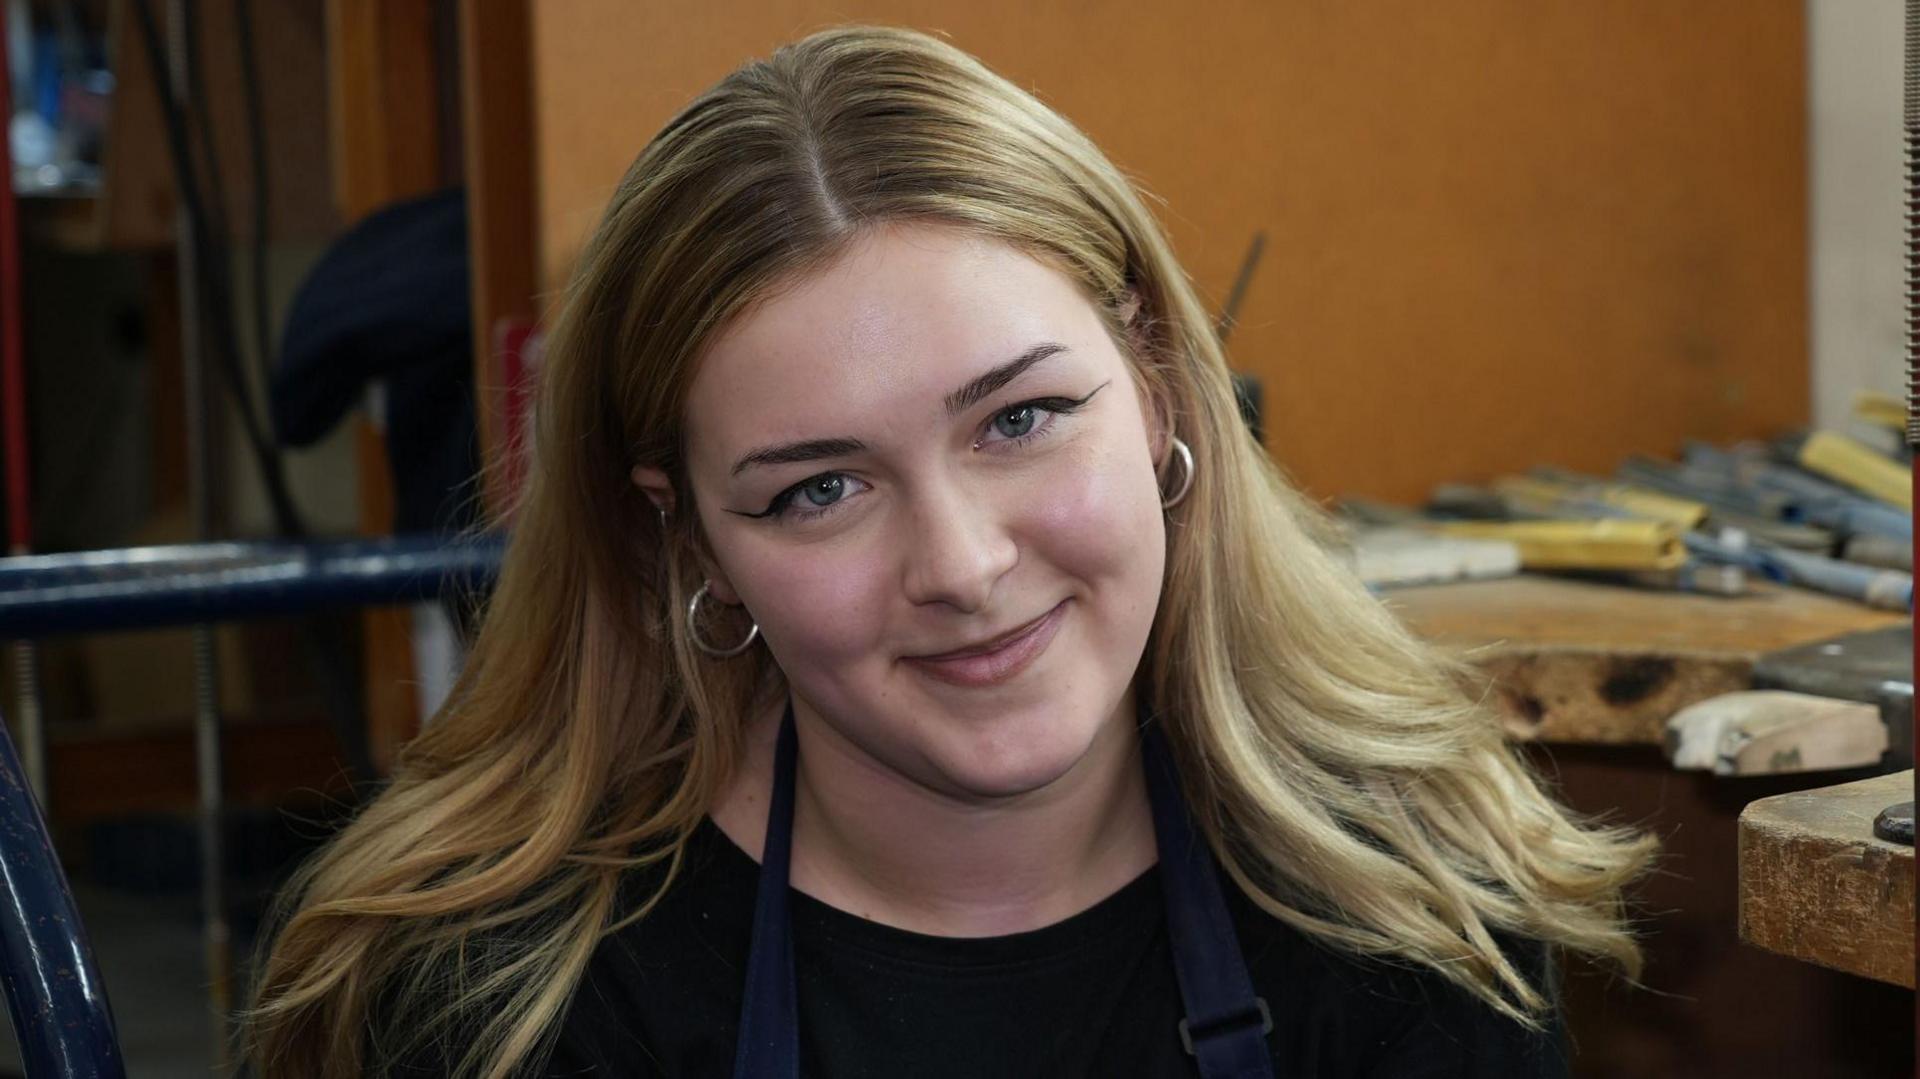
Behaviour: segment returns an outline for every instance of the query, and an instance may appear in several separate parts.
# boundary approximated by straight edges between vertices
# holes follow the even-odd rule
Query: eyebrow
[[[944,397],[945,411],[950,418],[957,416],[1017,378],[1029,368],[1053,355],[1068,351],[1066,346],[1052,342],[1043,342],[1028,349],[1019,356],[988,371]],[[801,462],[854,454],[868,448],[861,440],[848,437],[838,437],[794,442],[758,448],[742,456],[732,467],[731,475],[736,476],[751,467]]]
[[[1043,342],[1032,347],[1018,357],[987,372],[945,397],[945,408],[949,418],[956,417],[992,393],[1008,384],[1029,368],[1054,354],[1067,351],[1066,346],[1050,342]]]

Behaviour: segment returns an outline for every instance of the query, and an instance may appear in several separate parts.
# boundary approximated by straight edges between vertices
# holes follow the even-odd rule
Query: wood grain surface
[[[1749,944],[1831,968],[1910,988],[1914,987],[1915,884],[1913,847],[1874,838],[1872,820],[1886,806],[1915,797],[1913,770],[1854,782],[1763,798],[1749,804],[1739,817],[1739,936]]]
[[[437,63],[431,7],[423,4],[383,4],[368,0],[327,0],[334,194],[342,216],[349,224],[390,203],[435,191],[446,184],[440,154]],[[407,607],[375,607],[363,612],[368,751],[376,771],[385,775],[399,747],[420,729],[410,612]],[[369,535],[392,534],[394,522],[393,489],[384,436],[363,411],[354,417],[361,533]]]
[[[1756,583],[1750,596],[1731,598],[1631,588],[1532,574],[1505,579],[1397,589],[1383,593],[1383,600],[1420,635],[1471,655],[1492,678],[1513,738],[1554,742],[1663,744],[1665,720],[1689,704],[1750,687],[1755,661],[1769,653],[1844,633],[1898,624],[1906,617],[1801,590]]]
[[[495,354],[497,328],[505,320],[531,321],[534,317],[537,267],[533,168],[526,149],[532,137],[532,107],[527,37],[528,11],[521,1],[460,0],[459,16],[462,111],[472,274],[472,324],[477,435],[481,461],[491,461],[506,451],[507,399],[500,360]],[[510,496],[499,471],[484,474],[486,505],[490,513],[502,513]]]

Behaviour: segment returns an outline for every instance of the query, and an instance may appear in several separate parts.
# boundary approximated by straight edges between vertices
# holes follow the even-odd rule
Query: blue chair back
[[[10,738],[0,720],[0,904],[0,979],[27,1075],[33,1079],[122,1079],[125,1074],[110,1008],[72,894]]]

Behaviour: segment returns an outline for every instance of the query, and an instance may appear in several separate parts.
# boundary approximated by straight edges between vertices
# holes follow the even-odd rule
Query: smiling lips
[[[988,645],[927,657],[906,657],[908,663],[937,679],[961,686],[987,686],[1007,680],[1027,667],[1046,649],[1064,616],[1065,600],[1043,616]]]

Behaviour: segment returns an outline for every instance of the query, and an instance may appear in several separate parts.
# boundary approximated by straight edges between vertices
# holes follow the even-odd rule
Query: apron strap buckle
[[[1253,1027],[1255,1019],[1258,1019],[1262,1038],[1272,1031],[1273,1024],[1269,1007],[1264,998],[1255,996],[1252,1002],[1253,1008],[1210,1019],[1198,1025],[1198,1038],[1202,1040],[1237,1037]],[[1188,1055],[1197,1056],[1194,1033],[1187,1018],[1182,1018],[1177,1025],[1182,1046]]]

